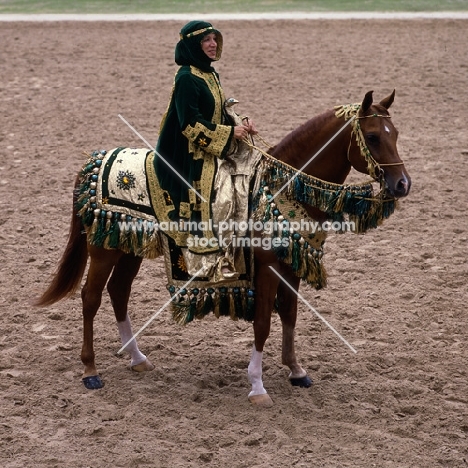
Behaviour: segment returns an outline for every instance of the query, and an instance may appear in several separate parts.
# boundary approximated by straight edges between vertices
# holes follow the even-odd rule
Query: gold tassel
[[[337,200],[335,204],[334,211],[335,213],[339,213],[343,211],[344,203],[345,198],[347,194],[347,191],[345,190],[341,190]]]
[[[255,221],[259,221],[263,222],[264,220],[267,204],[267,199],[265,195],[266,194],[262,194],[257,208],[256,209],[253,215],[254,222]]]
[[[229,308],[230,318],[233,320],[238,320],[238,317],[236,316],[234,298],[234,294],[232,290],[232,288],[229,288],[228,294],[229,298]]]
[[[98,224],[99,214],[97,216],[96,213],[93,222],[89,231],[89,240],[91,244],[93,240],[98,228]],[[97,211],[101,211],[99,210],[94,210]]]
[[[128,242],[127,239],[128,233],[127,229],[125,229],[124,224],[120,230],[119,237],[119,248],[124,251]]]
[[[216,291],[213,295],[213,302],[214,304],[213,309],[213,313],[217,319],[218,318],[220,317],[220,302],[219,293]]]
[[[87,210],[88,212],[88,207],[89,206],[85,205],[77,212],[79,213],[77,213],[80,218],[82,218],[86,212]]]
[[[197,298],[196,309],[195,317],[198,319],[200,319],[204,317],[205,316],[204,311],[204,303],[205,299],[204,295],[200,294],[199,294]]]
[[[292,261],[293,242],[294,242],[290,236],[289,238],[289,244],[287,250],[287,254],[284,260],[283,259],[284,263],[291,265]]]
[[[305,249],[301,246],[300,251],[300,263],[299,268],[296,274],[296,276],[300,277],[301,278],[305,276],[307,272],[307,253]]]
[[[137,228],[135,222],[132,222],[130,237],[130,243],[129,248],[134,251],[136,251],[138,248],[138,243]]]

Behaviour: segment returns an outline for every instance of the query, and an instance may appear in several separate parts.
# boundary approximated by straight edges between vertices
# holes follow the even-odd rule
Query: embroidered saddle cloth
[[[108,249],[119,249],[146,258],[164,257],[168,281],[167,288],[173,299],[172,303],[173,317],[178,323],[185,323],[213,312],[217,316],[225,315],[235,319],[253,320],[254,308],[253,273],[253,255],[251,249],[247,248],[240,251],[244,268],[242,274],[234,279],[215,283],[211,277],[202,276],[193,278],[186,268],[184,251],[170,237],[162,234],[167,227],[160,226],[152,202],[153,197],[161,197],[161,193],[156,193],[160,185],[153,183],[156,177],[153,164],[154,152],[147,149],[125,148],[120,147],[109,151],[93,152],[81,170],[77,208],[91,244]],[[190,287],[182,287],[189,282]]]

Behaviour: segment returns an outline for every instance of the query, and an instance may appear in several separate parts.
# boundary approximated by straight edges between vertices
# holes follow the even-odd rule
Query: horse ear
[[[363,113],[363,114],[369,109],[373,102],[373,91],[368,91],[365,96],[362,103],[361,108],[361,113]]]
[[[392,93],[387,97],[383,99],[380,103],[384,108],[389,109],[392,104],[394,100],[395,94],[395,88]]]

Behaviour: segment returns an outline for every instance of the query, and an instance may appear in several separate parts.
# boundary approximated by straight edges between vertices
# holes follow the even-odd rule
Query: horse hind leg
[[[131,291],[132,284],[141,266],[142,258],[134,256],[133,254],[125,254],[119,260],[115,267],[107,286],[108,293],[109,293],[117,322],[120,337],[125,351],[130,354],[132,370],[139,372],[149,371],[154,369],[154,367],[144,354],[139,350],[136,339],[137,338],[133,338],[133,333],[130,318],[128,314],[128,303]]]
[[[312,380],[308,377],[307,373],[298,362],[296,356],[294,339],[297,316],[297,294],[290,289],[287,285],[281,282],[278,289],[278,312],[280,316],[283,330],[282,341],[282,363],[290,368],[289,380],[293,386],[305,387],[307,388],[312,385]],[[283,276],[296,292],[299,287],[300,279],[291,272],[288,275],[286,272]]]
[[[110,275],[122,252],[118,251],[112,251],[88,245],[88,252],[90,256],[90,264],[86,280],[81,292],[82,302],[83,328],[83,343],[81,353],[81,359],[84,365],[84,369],[82,380],[86,388],[91,389],[98,389],[103,387],[103,383],[98,373],[95,362],[95,356],[93,342],[94,332],[93,325],[95,316],[101,304],[103,290]]]

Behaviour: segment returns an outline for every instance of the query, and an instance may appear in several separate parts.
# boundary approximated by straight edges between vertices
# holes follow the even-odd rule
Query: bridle
[[[348,147],[347,156],[349,162],[350,160],[350,150],[352,142],[352,136],[354,135],[362,156],[367,163],[367,171],[374,180],[381,182],[384,172],[383,167],[403,165],[404,163],[401,161],[393,163],[380,163],[376,161],[368,147],[361,129],[360,120],[367,118],[391,118],[391,115],[377,114],[373,114],[362,116],[357,115],[361,106],[360,104],[353,104],[349,105],[335,107],[335,114],[338,118],[343,116],[346,120],[353,119],[350,123],[352,130]]]

